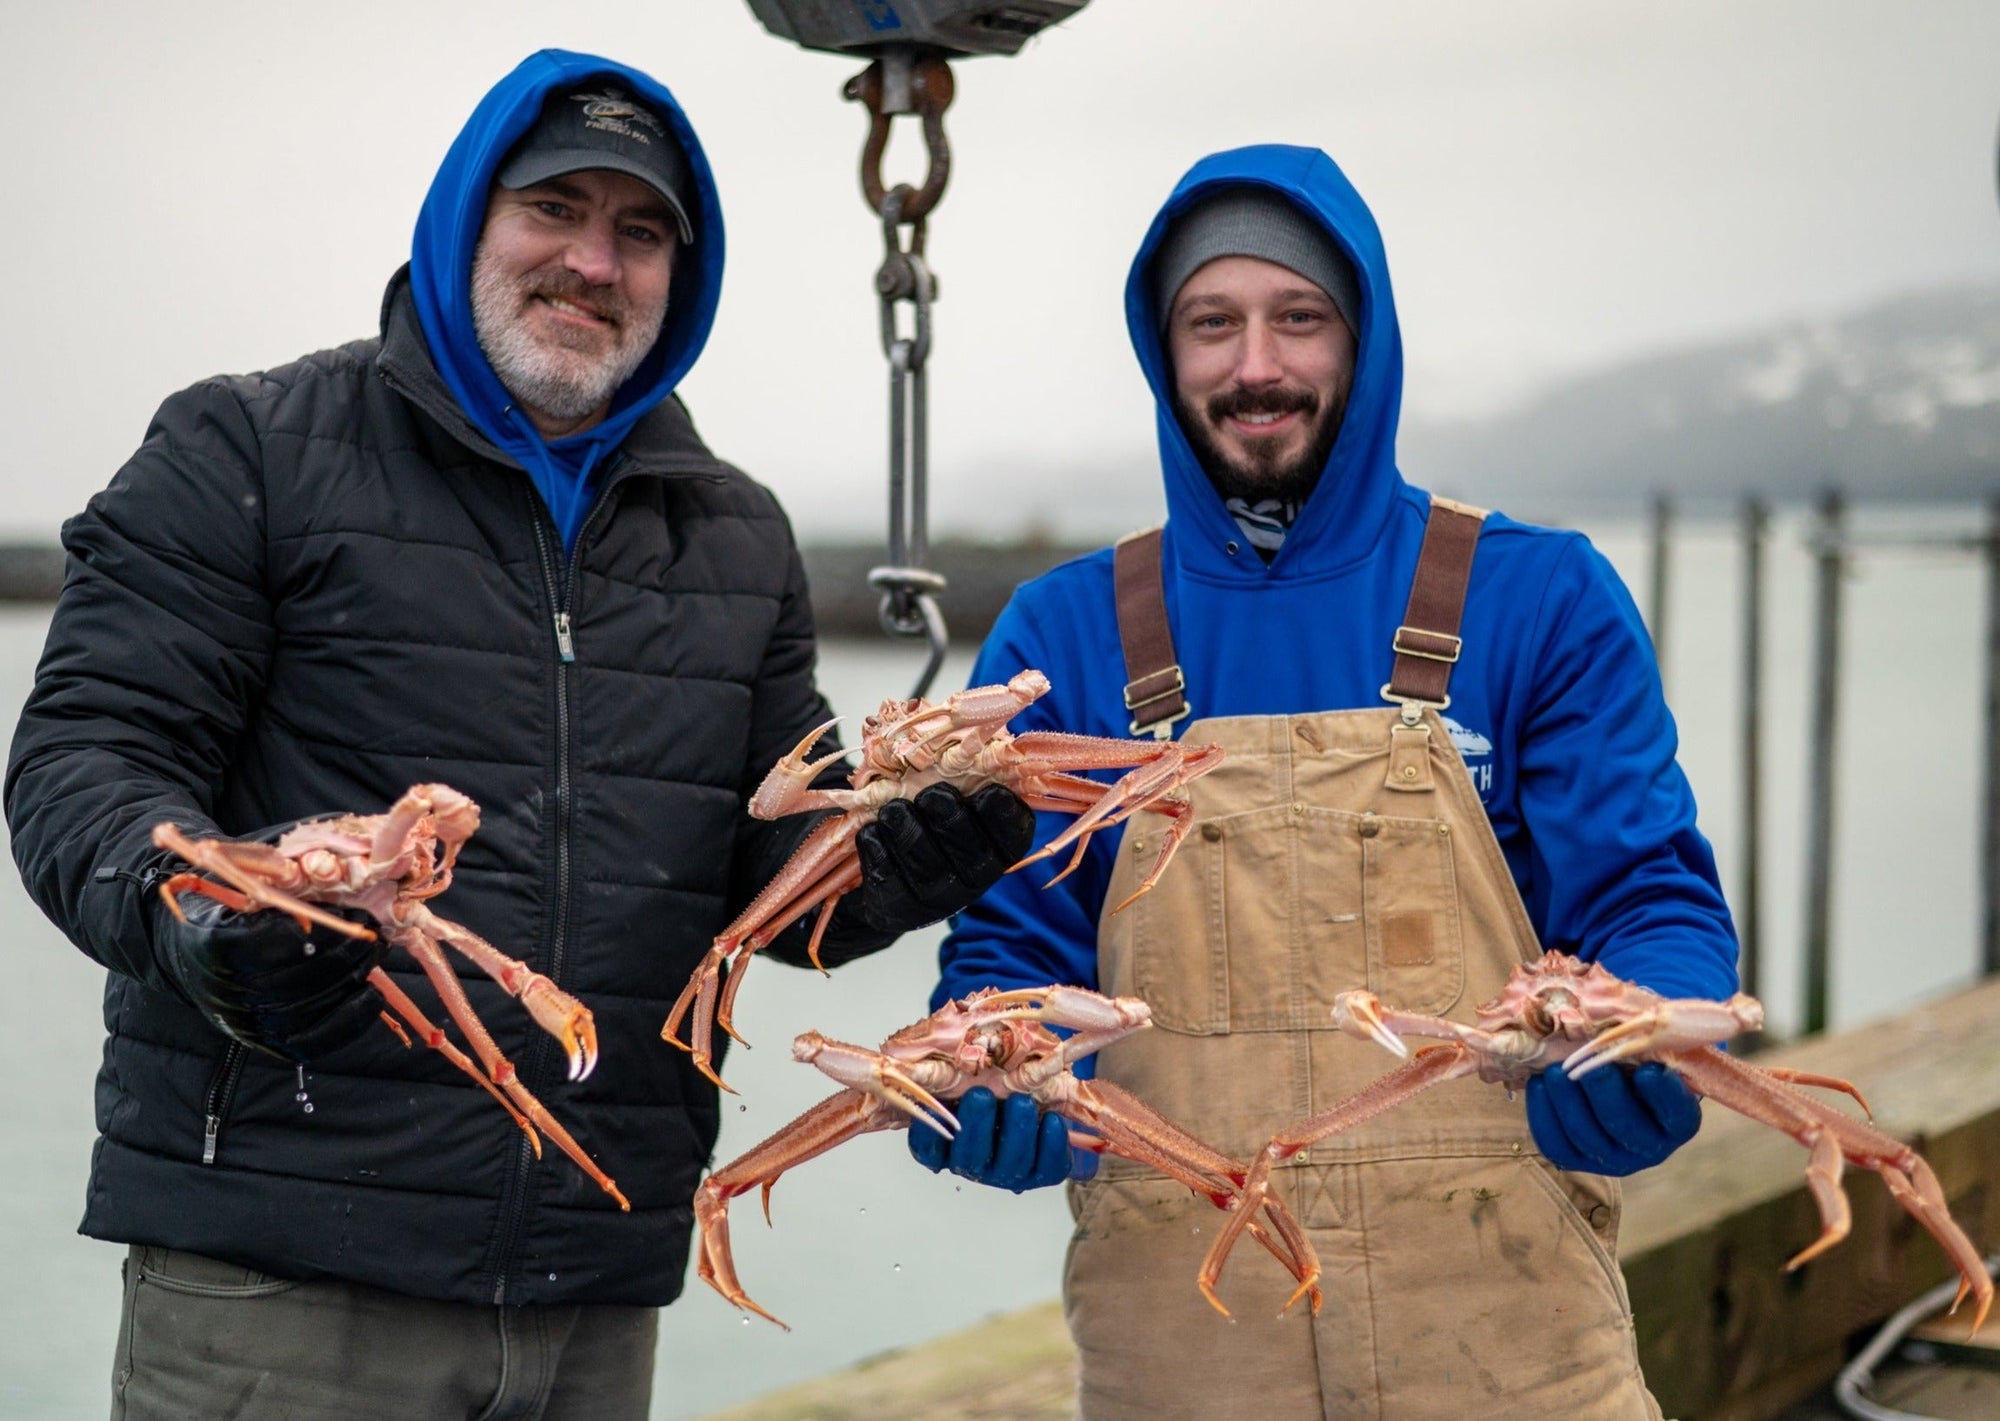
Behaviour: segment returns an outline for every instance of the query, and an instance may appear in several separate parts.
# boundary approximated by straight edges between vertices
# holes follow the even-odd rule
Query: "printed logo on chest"
[[[1483,803],[1489,798],[1493,781],[1493,744],[1487,736],[1462,724],[1448,716],[1441,716],[1443,723],[1454,745],[1467,768],[1475,788]]]

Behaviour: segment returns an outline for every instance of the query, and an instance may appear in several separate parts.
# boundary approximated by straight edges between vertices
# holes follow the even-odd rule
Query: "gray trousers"
[[[463,1421],[645,1421],[651,1392],[658,1314],[652,1307],[596,1305],[491,1307],[417,1299],[346,1282],[291,1282],[189,1252],[133,1246],[124,1267],[124,1295],[113,1380],[112,1421],[347,1421],[351,1418],[405,1417]]]

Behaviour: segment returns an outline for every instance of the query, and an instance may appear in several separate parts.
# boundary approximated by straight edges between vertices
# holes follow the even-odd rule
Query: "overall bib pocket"
[[[1125,911],[1133,916],[1125,962],[1114,946],[1103,964],[1105,990],[1138,995],[1149,1003],[1156,1027],[1189,1036],[1258,1031],[1334,1030],[1329,1010],[1336,993],[1365,986],[1393,1006],[1439,1014],[1457,1002],[1465,987],[1465,962],[1451,832],[1443,821],[1343,811],[1296,803],[1207,819],[1194,827],[1160,882]],[[1159,847],[1152,835],[1132,834],[1124,847],[1122,871],[1143,870]]]

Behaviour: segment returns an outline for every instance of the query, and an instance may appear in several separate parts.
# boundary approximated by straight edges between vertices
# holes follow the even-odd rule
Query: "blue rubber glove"
[[[1574,1081],[1555,1066],[1531,1076],[1526,1087],[1526,1114],[1538,1149],[1560,1169],[1623,1177],[1657,1164],[1696,1134],[1702,1121],[1699,1101],[1672,1071],[1655,1061],[1633,1067],[1618,1065],[1597,1069]]]
[[[1052,1111],[1043,1113],[1031,1097],[1016,1094],[999,1099],[986,1087],[975,1087],[950,1106],[961,1124],[958,1134],[950,1139],[926,1125],[914,1121],[907,1133],[912,1157],[935,1173],[945,1169],[973,1181],[1017,1192],[1059,1184],[1072,1177],[1087,1178],[1095,1173],[1097,1156],[1089,1151],[1073,1151],[1068,1142],[1068,1121]]]

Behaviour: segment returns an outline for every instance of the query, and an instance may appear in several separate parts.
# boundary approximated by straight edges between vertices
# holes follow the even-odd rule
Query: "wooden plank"
[[[998,1317],[964,1331],[865,1360],[851,1369],[798,1385],[714,1415],[706,1421],[878,1421],[898,1417],[922,1417],[929,1421],[1067,1421],[1075,1409],[1075,1355],[1057,1302],[1052,1302]]]
[[[1804,1183],[1805,1151],[1780,1132],[1709,1105],[1701,1134],[1660,1168],[1629,1180],[1621,1259],[1632,1298],[1645,1374],[1668,1415],[1709,1421],[1761,1421],[1828,1382],[1844,1361],[1846,1342],[1954,1271],[1935,1241],[1891,1199],[1876,1175],[1851,1170],[1845,1179],[1855,1218],[1848,1240],[1794,1273],[1783,1272],[1785,1261],[1819,1235],[1818,1217]],[[2000,1243],[2000,983],[1995,980],[1866,1027],[1764,1053],[1758,1061],[1851,1079],[1864,1090],[1885,1132],[1912,1143],[1930,1161],[1957,1219],[1983,1252]]]
[[[1996,1304],[1995,1309],[1978,1332],[1968,1337],[1963,1323],[1955,1318],[1941,1317],[1930,1320],[1911,1329],[1909,1336],[1912,1341],[1934,1343],[1983,1354],[1990,1358],[1989,1365],[2000,1365],[2000,1304]],[[2000,1409],[1996,1409],[1995,1415],[2000,1417]]]

